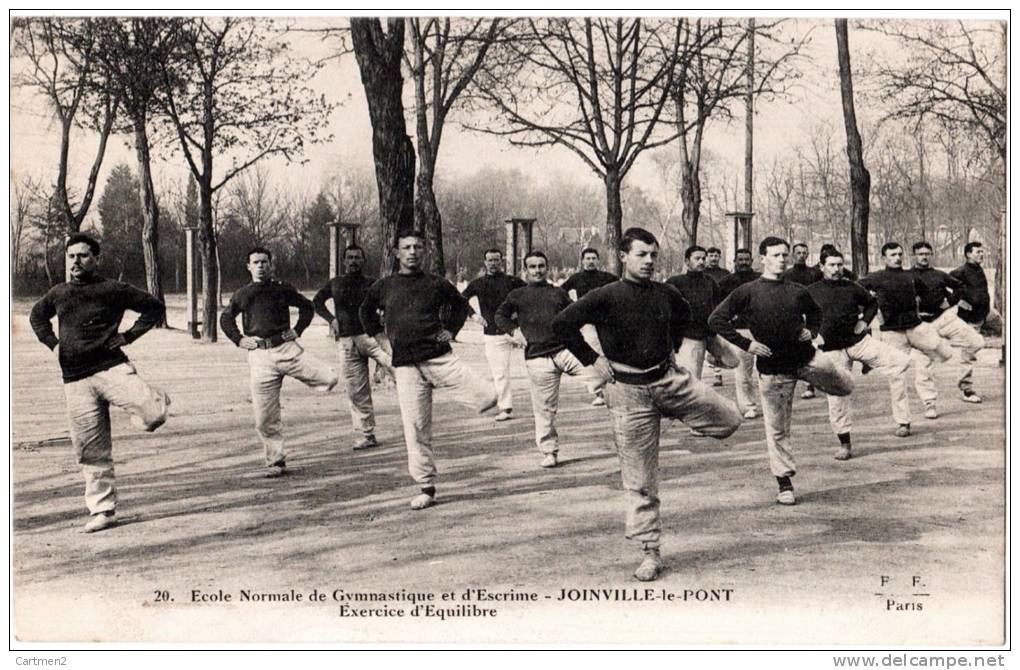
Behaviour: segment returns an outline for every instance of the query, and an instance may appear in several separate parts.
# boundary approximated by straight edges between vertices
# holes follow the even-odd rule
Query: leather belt
[[[640,369],[627,365],[610,361],[610,364],[614,372],[614,377],[617,382],[634,385],[643,385],[652,383],[662,378],[672,366],[673,362],[671,356],[653,367],[646,369]]]
[[[273,335],[267,338],[257,340],[257,349],[270,349],[278,347],[286,342],[284,338],[285,333],[281,332]]]

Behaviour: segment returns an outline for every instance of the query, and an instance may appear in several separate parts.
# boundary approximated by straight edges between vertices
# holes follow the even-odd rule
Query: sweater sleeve
[[[961,299],[965,299],[963,283],[955,277],[950,274],[945,273],[941,273],[948,290],[946,297],[950,305],[956,305]]]
[[[165,307],[163,302],[146,292],[127,284],[120,284],[118,288],[119,302],[123,307],[139,313],[139,316],[129,329],[122,334],[125,341],[128,345],[135,341],[158,324],[165,316]]]
[[[738,333],[733,324],[733,319],[745,310],[747,292],[738,287],[718,305],[709,317],[708,324],[711,330],[728,341],[746,351],[751,344],[751,340]]]
[[[813,338],[817,337],[822,325],[823,313],[820,307],[808,291],[805,288],[799,295],[798,302],[801,310],[805,317],[806,327],[810,332]]]
[[[874,319],[878,311],[878,299],[874,296],[863,287],[858,284],[855,287],[855,294],[858,306],[862,309],[863,316],[861,318],[864,322],[870,324]]]
[[[672,339],[672,347],[674,352],[678,352],[684,340],[684,334],[691,317],[691,309],[689,304],[676,287],[667,284],[665,289],[670,302],[671,312],[671,326],[670,330]]]
[[[512,334],[519,326],[516,318],[517,316],[518,308],[514,300],[514,292],[511,292],[501,304],[497,308],[495,314],[495,321],[498,328],[506,334]]]
[[[460,294],[454,286],[448,281],[444,279],[439,279],[438,282],[445,302],[450,308],[449,316],[445,320],[445,327],[455,338],[462,328],[468,317],[473,311],[468,302],[467,298]]]
[[[359,309],[358,315],[367,335],[374,337],[383,330],[378,311],[381,305],[383,284],[384,279],[378,279],[367,291],[365,297]]]
[[[294,287],[288,285],[288,304],[297,307],[299,311],[298,321],[294,327],[294,331],[300,336],[308,327],[311,323],[315,314],[314,304],[304,296],[299,293]]]
[[[220,323],[221,330],[235,345],[240,346],[240,342],[242,335],[237,326],[236,321],[236,317],[242,313],[243,309],[238,299],[240,292],[235,292],[228,305],[221,314]]]
[[[51,320],[56,314],[56,307],[53,300],[52,291],[45,294],[32,308],[30,316],[30,323],[39,341],[52,350],[58,345],[59,341],[54,332]]]
[[[565,343],[570,351],[583,365],[590,366],[598,359],[599,354],[585,342],[580,332],[583,325],[597,323],[598,315],[604,310],[599,291],[592,291],[568,306],[553,319],[552,328],[556,337],[560,342]]]
[[[313,304],[316,313],[328,323],[332,323],[335,317],[329,310],[326,305],[326,301],[333,298],[332,291],[331,282],[327,282],[313,297]],[[334,301],[334,306],[337,304]]]

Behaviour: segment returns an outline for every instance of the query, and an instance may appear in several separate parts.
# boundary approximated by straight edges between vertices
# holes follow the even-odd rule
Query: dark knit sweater
[[[742,349],[748,350],[752,341],[736,332],[735,318],[741,317],[756,341],[768,346],[772,353],[770,357],[757,356],[757,369],[764,374],[791,374],[811,360],[815,352],[811,343],[798,340],[802,331],[806,327],[814,337],[819,331],[822,321],[822,312],[805,287],[780,278],[776,279],[760,278],[736,288],[716,309],[709,318],[709,326],[715,332]]]
[[[578,300],[592,290],[609,284],[618,280],[618,277],[610,273],[600,270],[583,270],[574,274],[565,281],[560,287],[569,293],[572,290],[576,291]]]
[[[524,358],[531,359],[546,356],[551,356],[566,348],[566,344],[558,339],[552,328],[553,319],[564,309],[571,304],[570,298],[563,289],[546,282],[541,284],[531,284],[511,291],[504,302],[496,309],[495,318],[502,332],[511,333],[519,327],[527,341]]]
[[[251,283],[235,292],[232,297],[228,306],[221,315],[220,324],[224,334],[238,347],[243,334],[237,329],[236,318],[241,313],[243,332],[245,336],[267,339],[285,332],[290,329],[290,306],[296,307],[299,311],[299,317],[294,329],[299,336],[309,326],[314,316],[314,305],[290,285],[273,279],[268,281]]]
[[[818,268],[805,265],[797,265],[795,264],[785,271],[783,275],[787,280],[801,285],[807,287],[814,283],[823,279],[823,274]]]
[[[753,270],[749,270],[738,271],[730,274],[719,283],[723,298],[727,297],[738,287],[761,278],[761,274]],[[734,324],[735,328],[743,329],[747,329],[747,324],[743,316],[738,315]]]
[[[691,316],[683,336],[694,339],[704,339],[713,335],[708,326],[708,317],[723,298],[722,291],[717,282],[704,272],[689,272],[669,278],[666,283],[677,288],[691,308]]]
[[[383,330],[378,311],[384,311],[385,331],[392,345],[394,366],[405,366],[439,357],[452,351],[450,344],[436,340],[439,331],[444,329],[457,336],[471,310],[466,300],[445,278],[421,272],[408,274],[394,274],[376,281],[369,289],[359,311],[366,334],[374,336]]]
[[[348,274],[333,278],[314,295],[313,302],[316,313],[329,323],[336,319],[339,326],[339,331],[336,337],[349,337],[365,333],[358,311],[368,289],[376,280],[359,274],[355,275]],[[332,314],[327,307],[325,302],[331,298],[337,314]]]
[[[585,365],[591,365],[599,356],[579,335],[581,327],[586,324],[594,325],[606,357],[610,360],[643,370],[659,365],[681,346],[690,311],[689,305],[675,288],[664,283],[621,280],[594,290],[559,313],[553,321],[553,329],[558,339],[566,343],[573,354]]]
[[[923,321],[932,322],[942,314],[949,307],[943,307],[944,304],[953,305],[959,301],[960,297],[961,282],[944,272],[930,267],[926,268],[914,267],[911,271],[914,275],[919,302],[918,307],[920,317]]]
[[[950,275],[962,283],[961,297],[973,307],[969,310],[959,309],[958,316],[963,320],[972,324],[983,324],[990,311],[990,301],[987,278],[981,265],[968,262],[951,272]]]
[[[881,331],[894,331],[911,329],[921,323],[917,306],[918,295],[916,278],[913,273],[899,268],[888,268],[871,273],[858,282],[868,290],[877,295],[883,320]]]
[[[858,343],[867,335],[867,331],[858,334],[854,332],[858,322],[862,320],[869,324],[878,311],[878,302],[870,293],[859,284],[844,279],[836,280],[824,279],[809,286],[808,290],[814,300],[822,309],[822,323],[820,331],[823,341],[820,350],[831,351],[850,347]]]
[[[497,335],[505,333],[497,324],[495,317],[496,310],[512,290],[525,286],[525,282],[517,277],[505,274],[487,276],[477,278],[469,283],[462,294],[467,299],[477,296],[481,310],[481,316],[485,319],[484,334],[489,335]]]
[[[163,303],[151,295],[128,284],[93,275],[92,277],[60,284],[50,289],[33,307],[30,317],[30,323],[38,339],[51,349],[60,346],[58,357],[64,383],[75,382],[129,360],[119,347],[109,347],[108,342],[117,335],[124,312],[130,310],[138,313],[139,317],[122,336],[128,345],[160,322],[166,312]],[[54,334],[51,319],[58,316],[59,338]]]
[[[709,268],[705,268],[704,273],[711,277],[719,283],[726,277],[732,274],[726,269],[721,267]]]

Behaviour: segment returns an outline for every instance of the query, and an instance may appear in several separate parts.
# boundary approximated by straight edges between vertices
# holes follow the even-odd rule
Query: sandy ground
[[[797,507],[778,507],[766,460],[761,419],[748,421],[726,441],[693,438],[679,422],[665,427],[660,459],[666,574],[648,590],[630,577],[640,554],[623,536],[623,500],[607,410],[591,407],[581,381],[564,381],[559,422],[562,468],[539,469],[523,357],[513,362],[515,420],[503,423],[471,414],[444,391],[436,394],[435,423],[441,505],[420,513],[408,508],[414,488],[409,477],[393,386],[374,387],[380,449],[354,453],[344,392],[321,396],[289,379],[284,386],[284,420],[292,475],[275,481],[261,478],[261,449],[254,434],[245,355],[228,342],[204,346],[180,330],[152,332],[127,350],[144,378],[167,389],[174,400],[168,425],[153,434],[137,433],[119,410],[113,413],[121,524],[105,532],[85,536],[81,478],[68,439],[57,363],[27,328],[27,303],[19,303],[12,324],[14,630],[20,640],[126,641],[630,643],[827,646],[997,644],[1004,638],[1004,376],[995,349],[982,352],[976,378],[983,405],[959,402],[950,369],[939,372],[940,419],[926,421],[914,396],[914,436],[894,438],[885,384],[877,374],[856,378],[854,460],[836,463],[824,398],[796,401],[794,429],[798,452]],[[486,374],[479,327],[469,324],[454,349],[474,370]],[[335,362],[335,349],[319,319],[302,339],[312,354]],[[722,394],[733,397],[732,377],[728,372]],[[170,323],[182,327],[183,314],[173,308]]]

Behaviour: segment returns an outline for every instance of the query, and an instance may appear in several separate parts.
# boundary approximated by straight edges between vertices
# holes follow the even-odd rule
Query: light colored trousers
[[[566,349],[551,356],[544,356],[525,360],[530,382],[530,391],[535,424],[535,441],[540,451],[545,454],[558,454],[558,435],[555,424],[558,407],[560,384],[562,375],[579,376],[590,376],[578,359]],[[594,382],[590,381],[588,386],[591,391]]]
[[[432,397],[434,388],[444,388],[452,390],[454,399],[478,411],[491,407],[495,402],[496,396],[490,381],[475,375],[454,353],[450,352],[439,357],[413,364],[395,367],[396,387],[408,457],[408,470],[413,479],[423,487],[432,486],[437,474],[432,443]]]
[[[512,353],[514,349],[513,340],[509,335],[502,334],[498,335],[484,335],[484,349],[489,368],[492,375],[498,400],[498,408],[502,411],[512,411],[513,406],[510,376],[510,365]]]
[[[739,366],[741,360],[739,354],[741,350],[716,334],[705,339],[684,338],[680,348],[676,356],[677,364],[691,371],[696,379],[701,379],[706,356],[709,352],[716,360],[719,366],[725,369],[733,369]]]
[[[984,345],[984,339],[974,327],[957,317],[957,306],[942,313],[942,314],[930,324],[940,337],[944,338],[960,350],[961,375],[958,379],[958,387],[962,390],[972,390],[973,364]],[[915,365],[915,386],[919,397],[926,405],[934,403],[937,398],[934,369],[935,363],[930,356],[926,355],[915,349],[911,352]]]
[[[321,392],[329,392],[338,382],[338,375],[331,367],[305,351],[298,340],[293,340],[271,349],[258,349],[247,351],[250,368],[250,379],[256,430],[264,447],[265,462],[267,466],[283,463],[286,457],[283,438],[280,401],[280,393],[284,377],[290,376]]]
[[[797,472],[790,435],[791,431],[793,400],[798,379],[813,385],[817,389],[830,395],[848,396],[854,388],[853,378],[846,370],[838,368],[830,358],[817,350],[812,359],[793,374],[759,374],[759,385],[762,403],[764,426],[771,473],[777,477],[791,476]]]
[[[349,403],[353,430],[366,438],[374,435],[375,425],[374,409],[372,399],[369,363],[371,358],[385,368],[392,368],[392,359],[375,339],[365,334],[360,334],[355,336],[341,337],[336,341]]]
[[[85,480],[85,502],[90,515],[115,511],[117,497],[112,450],[109,407],[113,405],[130,413],[132,424],[145,431],[154,431],[165,422],[167,415],[167,397],[161,390],[151,387],[139,377],[133,365],[126,362],[77,381],[63,384],[69,419],[71,440]]]
[[[658,547],[661,533],[658,462],[661,421],[663,417],[680,420],[691,428],[718,439],[726,438],[738,429],[742,418],[734,403],[720,395],[696,378],[686,369],[671,368],[661,379],[646,385],[635,385],[618,382],[604,386],[605,399],[611,414],[626,504],[626,537],[640,542],[647,548]]]
[[[737,405],[742,413],[752,410],[757,410],[757,403],[758,391],[756,387],[755,355],[736,346],[738,362],[735,372],[735,389]],[[749,339],[754,339],[749,330],[739,328],[738,333]]]
[[[910,363],[910,356],[867,334],[861,341],[850,347],[824,353],[832,360],[836,367],[850,372],[854,361],[859,361],[878,371],[889,380],[891,410],[894,421],[898,424],[909,424],[911,421],[906,378]],[[835,434],[849,433],[852,427],[851,408],[851,399],[846,396],[827,395],[830,424]]]

